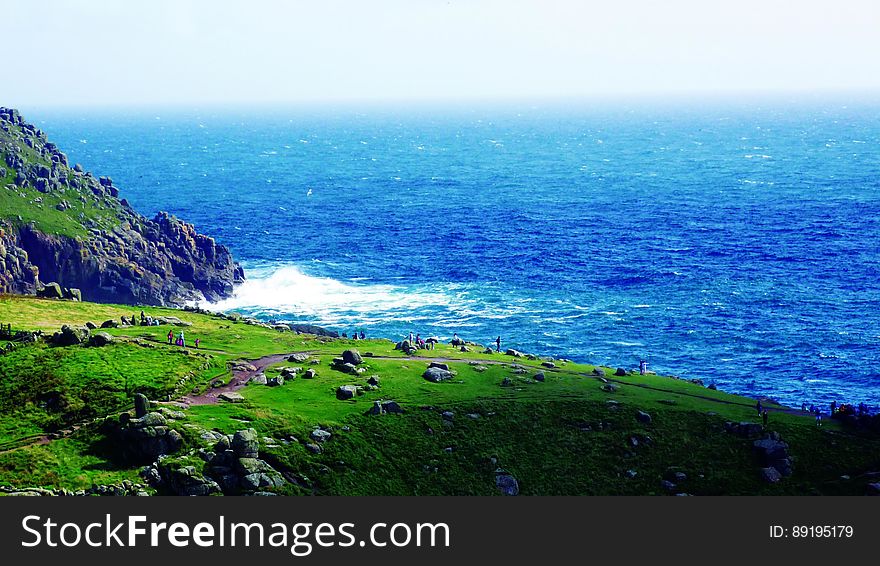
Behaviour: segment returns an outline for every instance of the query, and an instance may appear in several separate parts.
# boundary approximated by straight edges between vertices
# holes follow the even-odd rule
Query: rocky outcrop
[[[179,305],[192,300],[206,299],[211,301],[230,296],[234,285],[244,280],[243,270],[233,259],[228,249],[207,236],[198,233],[193,226],[163,212],[148,220],[130,208],[109,177],[96,178],[79,167],[70,168],[65,155],[39,130],[24,121],[16,110],[0,108],[0,164],[6,172],[0,188],[0,198],[7,199],[20,214],[0,219],[0,292],[54,296],[69,291],[66,298],[132,304]],[[58,207],[48,205],[59,200]]]

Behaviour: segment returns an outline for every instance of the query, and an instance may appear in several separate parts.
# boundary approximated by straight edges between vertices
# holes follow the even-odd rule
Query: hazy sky
[[[0,105],[27,106],[95,104],[192,104],[361,100],[446,100],[565,97],[746,91],[880,90],[880,0],[663,0],[556,1],[472,0],[155,1],[55,0],[9,2],[1,1],[4,49]]]

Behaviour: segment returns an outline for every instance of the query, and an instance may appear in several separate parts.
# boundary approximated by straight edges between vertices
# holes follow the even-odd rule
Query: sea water
[[[109,175],[136,209],[147,216],[166,209],[230,247],[249,277],[234,298],[206,307],[250,314],[266,320],[311,322],[343,332],[398,339],[411,332],[490,343],[500,336],[503,348],[633,369],[644,358],[654,372],[702,379],[730,392],[772,397],[787,403],[865,402],[880,406],[880,105],[874,101],[815,100],[808,103],[780,101],[708,104],[559,104],[467,107],[117,110],[89,111],[34,110],[25,112],[69,157],[97,175]]]

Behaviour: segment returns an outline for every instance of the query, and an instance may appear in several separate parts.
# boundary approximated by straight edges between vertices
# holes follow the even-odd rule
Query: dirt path
[[[224,393],[228,393],[235,392],[244,387],[251,378],[261,373],[269,366],[284,361],[294,353],[288,353],[286,354],[275,354],[248,361],[247,362],[256,368],[252,371],[248,370],[233,370],[229,383],[221,387],[215,388],[210,388],[203,393],[198,395],[188,395],[181,397],[178,401],[191,406],[215,404],[219,402],[219,396]],[[296,353],[310,354],[310,352],[298,352]]]

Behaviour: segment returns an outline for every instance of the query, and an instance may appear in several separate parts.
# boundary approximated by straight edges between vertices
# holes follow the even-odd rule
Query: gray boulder
[[[541,382],[545,382],[545,375],[543,372],[539,372],[534,375],[534,380]]]
[[[283,375],[278,375],[267,380],[267,385],[271,387],[281,386],[285,384],[285,379]]]
[[[135,418],[141,418],[147,415],[148,410],[149,402],[146,396],[137,392],[134,396],[135,414]]]
[[[45,284],[43,288],[37,291],[37,296],[43,298],[59,299],[63,299],[64,295],[61,286],[57,283],[51,282]]]
[[[328,431],[319,428],[314,430],[310,434],[310,438],[314,441],[323,443],[330,439],[333,435]]]
[[[436,368],[441,369],[445,371],[450,371],[448,364],[444,363],[436,362],[432,362],[429,364],[429,368]]]
[[[257,458],[259,451],[259,441],[255,429],[252,428],[240,431],[237,431],[232,438],[231,447],[237,457],[242,458]]]
[[[111,344],[113,341],[113,337],[109,334],[105,332],[98,332],[90,336],[89,345],[95,347],[102,347]]]
[[[617,368],[614,374],[616,376],[620,377],[625,376],[627,375],[627,371],[623,368]]]
[[[344,385],[337,388],[336,393],[336,398],[340,400],[346,400],[351,399],[357,394],[357,390],[356,386],[352,385]]]
[[[265,374],[260,373],[260,374],[255,375],[249,379],[249,383],[256,385],[265,385],[269,382]]]
[[[85,327],[72,327],[67,325],[63,325],[61,331],[53,334],[53,343],[60,346],[65,346],[76,345],[84,343],[89,339],[90,333],[89,329]]]
[[[344,362],[351,365],[356,366],[364,362],[358,350],[350,349],[346,350],[342,353],[342,358]]]
[[[647,424],[652,424],[652,419],[651,415],[643,411],[639,410],[636,414],[636,418],[640,423]]]
[[[450,379],[454,376],[450,371],[446,370],[436,367],[429,367],[422,375],[423,378],[431,382],[437,383],[446,380]]]

